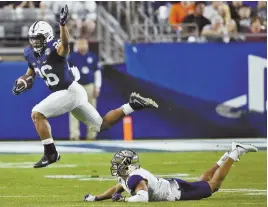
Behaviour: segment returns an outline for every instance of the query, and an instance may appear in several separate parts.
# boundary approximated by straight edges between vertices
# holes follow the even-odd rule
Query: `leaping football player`
[[[113,187],[109,189],[105,192],[99,195],[93,196],[95,195],[88,194],[84,196],[84,201],[92,202],[110,199],[114,201],[133,202],[167,201],[194,200],[198,200],[209,197],[214,193],[219,190],[220,187],[232,166],[234,162],[239,161],[240,157],[245,154],[251,152],[258,152],[257,148],[248,144],[241,144],[237,142],[232,142],[232,152],[227,152],[221,157],[219,161],[201,175],[199,181],[193,182],[188,182],[180,179],[174,178],[165,179],[156,177],[148,171],[140,167],[138,155],[134,151],[128,150],[121,150],[115,154],[111,161],[112,165],[110,169],[113,176],[117,176],[118,183]],[[121,193],[125,190],[131,197],[123,197]]]
[[[60,39],[54,38],[52,27],[46,21],[37,21],[30,27],[28,32],[30,45],[24,49],[24,54],[25,58],[28,62],[28,69],[25,75],[16,80],[12,91],[16,95],[26,91],[32,87],[33,81],[36,75],[40,76],[45,81],[52,93],[38,104],[33,107],[31,116],[37,132],[44,146],[44,154],[41,159],[33,166],[36,168],[41,168],[60,160],[60,155],[57,151],[53,140],[51,128],[47,118],[59,116],[70,111],[76,118],[97,131],[108,129],[125,116],[137,110],[145,108],[157,108],[158,106],[152,99],[141,97],[139,94],[131,93],[129,102],[116,109],[109,112],[102,118],[93,106],[88,103],[87,93],[82,86],[75,81],[75,73],[69,65],[66,58],[70,51],[69,46],[70,40],[68,30],[66,26],[68,15],[68,5],[61,9],[59,21],[60,25]]]

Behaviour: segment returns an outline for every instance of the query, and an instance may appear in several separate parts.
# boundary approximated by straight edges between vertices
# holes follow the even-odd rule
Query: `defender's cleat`
[[[145,108],[158,108],[158,104],[156,102],[149,98],[145,98],[134,92],[132,94],[131,92],[130,99],[129,103],[132,109],[135,110],[139,110]]]
[[[242,156],[247,153],[250,152],[258,152],[258,149],[254,146],[250,144],[244,144],[237,142],[232,142],[232,151],[237,150],[238,152],[238,158],[234,161],[239,161],[240,156]]]
[[[40,168],[45,167],[51,164],[60,160],[60,158],[61,158],[59,153],[57,151],[56,153],[49,155],[45,156],[47,155],[43,155],[43,156],[40,161],[36,163],[33,167],[36,168]]]

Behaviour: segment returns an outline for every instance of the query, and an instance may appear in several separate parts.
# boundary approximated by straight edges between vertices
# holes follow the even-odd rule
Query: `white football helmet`
[[[44,21],[35,21],[37,22],[33,23],[29,29],[28,36],[29,34],[29,41],[30,45],[34,50],[34,51],[39,53],[46,47],[47,43],[51,41],[54,38],[53,31],[52,27],[46,22]]]

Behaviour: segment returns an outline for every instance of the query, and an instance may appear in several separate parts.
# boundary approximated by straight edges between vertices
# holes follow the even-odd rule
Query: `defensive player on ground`
[[[25,58],[28,62],[28,69],[25,75],[19,78],[15,83],[13,89],[13,93],[17,95],[30,89],[37,73],[45,81],[52,93],[32,109],[32,119],[44,146],[44,154],[40,161],[33,166],[36,168],[44,167],[59,160],[60,156],[55,147],[48,118],[58,116],[71,111],[75,117],[96,131],[106,130],[124,117],[136,110],[147,108],[158,108],[157,104],[151,99],[142,97],[138,94],[134,93],[131,94],[129,103],[125,104],[120,108],[110,111],[102,118],[93,106],[88,103],[87,93],[82,86],[75,81],[79,75],[75,75],[73,68],[69,66],[66,57],[69,53],[69,34],[66,25],[68,14],[68,7],[66,6],[60,10],[60,39],[54,39],[52,27],[46,22],[42,21],[37,21],[29,28],[29,40],[30,46],[26,47],[24,51]]]
[[[111,199],[114,201],[137,202],[160,201],[196,200],[198,200],[209,197],[220,188],[221,185],[232,166],[233,162],[239,161],[239,157],[249,152],[258,152],[257,148],[251,145],[245,144],[241,144],[237,142],[232,142],[232,149],[231,153],[227,152],[221,157],[219,161],[201,175],[199,181],[193,182],[187,182],[180,179],[172,178],[168,179],[158,178],[148,171],[140,167],[138,155],[134,151],[128,150],[121,150],[115,154],[112,160],[111,173],[113,176],[117,176],[118,180],[118,184],[99,195],[95,196],[88,194],[84,196],[84,201],[89,201],[89,202],[105,200],[106,199]],[[130,197],[124,197],[120,194],[125,191],[131,195]]]

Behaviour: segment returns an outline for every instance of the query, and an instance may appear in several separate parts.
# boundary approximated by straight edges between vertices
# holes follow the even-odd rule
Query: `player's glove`
[[[67,22],[69,10],[68,12],[68,7],[66,4],[64,8],[61,8],[60,15],[60,24],[61,26],[65,26],[66,22]]]
[[[91,194],[86,194],[84,197],[84,201],[92,202],[96,201],[96,196],[90,195]]]
[[[122,196],[121,193],[114,193],[112,196],[112,200],[115,201],[120,202],[124,202],[125,201],[125,197]]]
[[[26,88],[24,84],[18,84],[17,80],[16,80],[13,87],[12,91],[14,95],[19,95],[19,94],[24,92],[28,90],[27,86]]]

